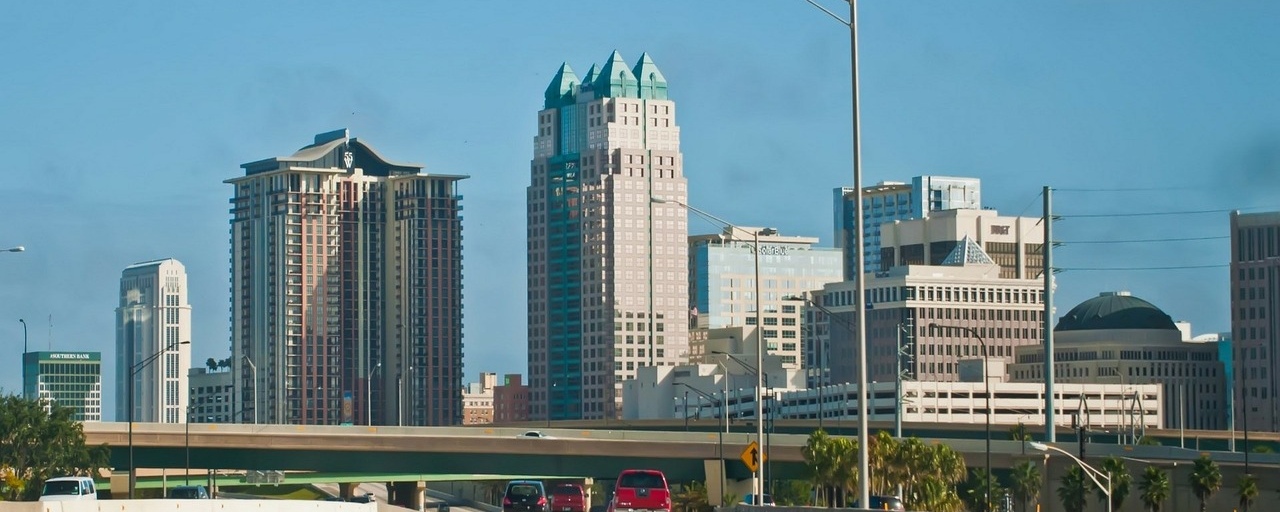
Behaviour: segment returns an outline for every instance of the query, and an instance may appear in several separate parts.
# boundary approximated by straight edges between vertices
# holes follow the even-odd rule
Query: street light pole
[[[189,485],[189,476],[191,467],[190,456],[190,425],[192,418],[192,414],[194,411],[194,407],[188,405],[187,409],[188,411],[186,422],[184,422],[185,430],[184,436],[185,442],[185,453],[186,465],[184,475],[184,485]]]
[[[241,358],[249,365],[251,372],[251,378],[253,382],[253,411],[254,425],[258,424],[258,392],[259,384],[257,380],[256,366],[250,358],[246,355]]]
[[[129,473],[128,486],[128,497],[133,500],[136,484],[136,475],[137,469],[135,465],[133,440],[134,406],[134,381],[138,373],[149,364],[153,362],[166,353],[180,345],[190,344],[190,340],[178,342],[173,342],[142,361],[131,367],[127,383],[127,391],[128,397],[127,404]]]
[[[947,326],[965,330],[977,339],[982,349],[982,377],[983,381],[986,407],[985,416],[985,444],[986,482],[985,499],[983,508],[984,512],[990,512],[991,492],[991,417],[992,413],[991,404],[990,379],[988,373],[989,356],[987,346],[983,338],[975,328],[964,326]],[[935,323],[929,323],[931,329],[943,327]]]
[[[1107,498],[1107,503],[1106,512],[1112,512],[1112,500],[1111,477],[1109,473],[1097,469],[1089,465],[1079,458],[1067,451],[1045,443],[1035,442],[1030,442],[1029,445],[1034,449],[1045,452],[1053,451],[1065,455],[1070,458],[1079,465],[1087,476],[1097,485],[1102,489]],[[1105,481],[1105,485],[1098,480],[1099,475]],[[1046,452],[1046,473],[1047,471],[1047,459],[1048,455]]]
[[[906,326],[902,323],[897,324],[897,349],[895,353],[895,400],[896,404],[895,409],[895,438],[901,440],[903,433],[903,424],[902,419],[903,413],[902,398],[903,400],[902,385],[903,381],[902,376],[903,371],[901,367],[903,340],[903,336],[906,332]]]
[[[366,380],[366,401],[367,425],[372,426],[372,411],[373,405],[371,395],[372,397],[372,380],[373,376],[382,366],[381,362],[378,362],[375,367],[370,370]]]
[[[764,385],[763,366],[763,355],[767,347],[764,340],[761,301],[760,263],[760,234],[771,235],[777,231],[769,228],[751,230],[754,278],[755,313],[757,352],[757,370],[755,390],[755,416],[757,420],[756,445],[763,446],[765,442],[762,418],[763,413],[762,396],[762,389]],[[748,231],[744,229],[681,201],[650,196],[650,202],[655,203],[673,203],[709,220],[727,227],[733,237],[736,231]],[[758,504],[763,496],[763,477],[764,465],[757,462],[757,467],[754,473],[753,492]]]
[[[27,325],[24,319],[19,319],[19,322],[23,325],[24,341],[24,348],[23,352],[25,355],[28,351],[28,338],[27,336],[28,332]]]

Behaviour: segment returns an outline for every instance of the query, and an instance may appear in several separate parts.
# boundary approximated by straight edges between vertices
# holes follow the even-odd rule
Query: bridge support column
[[[723,502],[723,497],[726,493],[725,484],[724,464],[722,460],[717,459],[715,460],[704,460],[704,481],[707,492],[709,504],[716,507],[725,505]]]
[[[586,478],[577,482],[582,488],[584,492],[584,510],[590,510],[593,502],[592,491],[592,487],[594,483],[594,478]]]
[[[360,484],[354,483],[339,483],[339,497],[345,501],[349,500],[353,497],[355,489]]]
[[[392,482],[387,484],[388,494],[388,503],[413,510],[421,510],[425,501],[425,482],[419,481],[409,481],[405,482]]]
[[[111,489],[110,492],[112,499],[128,499],[128,488],[130,472],[124,471],[112,471],[110,478]]]

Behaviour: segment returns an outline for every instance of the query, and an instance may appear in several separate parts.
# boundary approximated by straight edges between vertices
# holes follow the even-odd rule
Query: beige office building
[[[1165,313],[1150,303],[1126,292],[1107,292],[1079,304],[1062,317],[1054,329],[1055,351],[1055,382],[1087,384],[1117,384],[1128,387],[1152,384],[1162,385],[1164,428],[1227,429],[1226,415],[1225,372],[1215,344],[1192,341],[1188,326],[1181,328]],[[1043,382],[1044,345],[1028,345],[1016,349],[1016,361],[1008,371],[1013,382]],[[1070,417],[1058,416],[1061,425],[1070,425]]]
[[[894,221],[880,226],[880,263],[879,268],[868,266],[868,272],[883,271],[906,265],[940,265],[966,237],[978,243],[982,249],[1001,269],[1000,278],[1035,279],[1042,275],[1043,259],[1043,226],[1037,217],[1017,217],[1001,216],[995,210],[955,209],[943,211],[934,211],[919,219]]]
[[[466,425],[489,424],[493,422],[494,416],[494,390],[497,384],[496,373],[480,373],[478,382],[469,383],[463,391],[463,419],[462,424]]]
[[[1238,426],[1252,430],[1280,431],[1280,374],[1276,370],[1280,365],[1280,212],[1246,213],[1233,212],[1230,219],[1231,239],[1230,287],[1232,339],[1234,345],[1235,415]]]
[[[620,413],[622,384],[644,366],[673,366],[688,359],[688,241],[685,181],[674,102],[667,98],[667,81],[646,53],[630,68],[616,51],[600,67],[593,66],[581,80],[567,64],[561,66],[546,91],[544,107],[538,114],[530,183],[527,189],[528,241],[528,376],[532,419],[568,419],[617,417]],[[653,203],[654,196],[671,201],[665,204]]]
[[[959,363],[961,359],[983,356],[979,336],[986,344],[991,358],[1011,363],[1015,347],[1041,343],[1044,293],[1041,279],[1004,277],[1004,270],[987,255],[977,241],[966,236],[936,265],[913,264],[893,267],[887,271],[868,275],[866,287],[868,298],[866,307],[869,381],[894,381],[900,365],[910,379],[924,381],[955,381],[959,379]],[[834,314],[814,334],[828,339],[830,353],[822,355],[831,371],[824,381],[828,384],[856,383],[856,315],[858,304],[855,282],[842,282],[828,285],[811,300],[823,305],[818,311]],[[905,348],[899,357],[899,342]],[[977,336],[967,330],[961,327],[976,330]]]

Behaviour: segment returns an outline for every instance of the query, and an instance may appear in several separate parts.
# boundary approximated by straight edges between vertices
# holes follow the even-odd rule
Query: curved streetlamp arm
[[[1110,498],[1111,494],[1110,484],[1110,475],[1089,465],[1074,455],[1067,451],[1057,447],[1043,443],[1031,442],[1030,446],[1034,449],[1042,451],[1053,451],[1067,456],[1081,467],[1085,473],[1099,488],[1103,489],[1105,494]],[[1104,478],[1109,483],[1105,485],[1098,480],[1097,476]]]
[[[191,342],[190,341],[172,342],[134,366],[131,371],[131,377],[137,374],[142,369],[162,355],[180,345],[187,345]]]

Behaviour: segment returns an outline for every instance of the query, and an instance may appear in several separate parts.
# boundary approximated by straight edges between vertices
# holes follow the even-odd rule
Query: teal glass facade
[[[35,399],[73,409],[73,419],[80,421],[101,421],[102,401],[101,354],[97,352],[28,352],[23,355],[24,396],[29,399]]]

